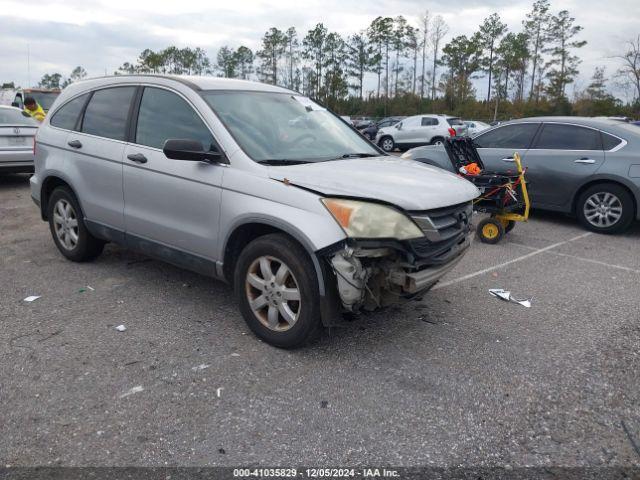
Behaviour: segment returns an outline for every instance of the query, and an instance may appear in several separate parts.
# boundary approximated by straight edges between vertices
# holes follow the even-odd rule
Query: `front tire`
[[[54,242],[61,253],[70,260],[77,262],[89,261],[97,257],[103,250],[105,242],[93,236],[86,227],[83,214],[77,199],[71,190],[66,187],[56,187],[48,200],[48,209],[47,213],[51,232]]]
[[[609,183],[603,183],[587,188],[580,196],[576,204],[576,213],[581,224],[588,229],[595,232],[609,234],[620,233],[629,228],[634,218],[634,208],[633,199],[626,189],[618,185]]]
[[[247,324],[254,334],[271,345],[287,349],[303,346],[316,338],[320,332],[321,325],[318,282],[314,266],[306,251],[298,244],[284,234],[270,234],[258,238],[247,245],[241,253],[236,264],[234,275],[235,294],[242,314]]]
[[[381,148],[386,152],[392,152],[395,148],[395,143],[392,137],[388,136],[387,136],[380,138],[379,144],[380,148]]]

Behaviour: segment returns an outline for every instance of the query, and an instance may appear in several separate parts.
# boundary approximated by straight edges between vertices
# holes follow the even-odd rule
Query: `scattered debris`
[[[206,369],[210,367],[210,365],[208,364],[201,364],[191,368],[194,371],[198,371]]]
[[[216,389],[216,394],[219,399],[221,396],[221,392],[224,388],[222,387],[220,387]]]
[[[237,353],[231,353],[231,356],[234,357],[240,357],[241,355]]]
[[[136,386],[134,387],[133,387],[129,390],[121,395],[120,394],[120,398],[124,398],[133,394],[142,392],[145,389],[141,386]]]
[[[23,301],[28,302],[32,302],[40,298],[41,298],[41,296],[36,295],[25,297]]]
[[[126,327],[123,325],[119,325],[115,327],[116,330],[120,332],[122,332],[126,331]]]
[[[532,298],[528,299],[518,299],[512,296],[510,291],[502,289],[489,289],[489,293],[493,296],[499,298],[504,301],[517,303],[525,307],[530,308],[531,304]]]
[[[83,293],[87,291],[87,290],[94,291],[96,290],[94,288],[90,286],[87,286],[79,289],[79,293]]]
[[[224,448],[219,448],[218,451],[218,453],[222,454],[226,454],[226,452]]]
[[[327,408],[329,402],[325,400],[322,400],[321,403],[321,408]]]
[[[99,430],[96,432],[97,436],[102,436],[104,433],[104,431],[100,430]]]

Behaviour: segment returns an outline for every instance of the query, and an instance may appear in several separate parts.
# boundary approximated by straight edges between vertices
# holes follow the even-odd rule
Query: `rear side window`
[[[611,150],[618,146],[622,141],[622,140],[618,138],[604,132],[601,132],[603,145],[603,149],[606,151]]]
[[[55,112],[50,121],[50,125],[64,129],[71,130],[75,129],[76,123],[81,112],[85,104],[89,94],[84,94],[72,100],[64,105]]]
[[[600,131],[573,125],[559,124],[545,124],[534,148],[539,149],[574,150],[601,150],[602,146],[600,136]]]
[[[459,125],[464,125],[464,123],[459,119],[461,118],[449,118],[447,120],[450,126]]]
[[[474,138],[474,142],[478,148],[499,148],[522,149],[526,149],[530,146],[534,136],[539,126],[537,123],[523,123],[519,124],[511,124],[500,127],[481,134]]]
[[[434,118],[428,117],[423,117],[422,120],[422,126],[433,126],[438,125],[438,120]]]
[[[82,124],[82,132],[107,138],[118,140],[125,140],[127,119],[132,98],[135,91],[135,87],[115,87],[95,91],[88,104],[85,112]]]
[[[176,94],[162,89],[146,87],[144,91],[141,102],[138,117],[135,143],[161,149],[167,139],[187,139],[200,141],[205,150],[210,150],[215,142],[209,130],[194,110],[186,101]]]

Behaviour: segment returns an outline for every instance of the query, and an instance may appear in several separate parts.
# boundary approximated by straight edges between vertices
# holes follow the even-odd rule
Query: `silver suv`
[[[106,242],[114,242],[232,284],[244,319],[256,335],[275,346],[290,348],[306,343],[325,326],[336,325],[344,312],[375,309],[425,292],[459,261],[467,248],[471,202],[479,193],[471,183],[441,169],[386,156],[341,119],[304,96],[282,88],[252,82],[208,77],[121,76],[79,81],[64,90],[37,133],[35,174],[31,179],[32,197],[50,226],[53,240],[62,254],[72,261],[88,261],[101,253]]]
[[[381,147],[385,152],[390,152],[397,148],[402,149],[407,149],[430,144],[433,145],[443,145],[445,138],[467,135],[468,127],[462,122],[460,118],[446,115],[432,115],[418,115],[406,118],[392,126],[386,127],[379,129],[376,135],[375,143]]]

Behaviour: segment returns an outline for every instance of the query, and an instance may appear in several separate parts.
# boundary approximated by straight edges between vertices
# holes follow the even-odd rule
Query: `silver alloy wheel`
[[[53,210],[53,220],[55,233],[60,243],[65,249],[70,251],[75,248],[79,240],[79,232],[77,215],[72,205],[66,199],[59,199],[56,203]]]
[[[433,144],[433,145],[440,146],[444,144],[445,143],[441,140],[440,139],[436,140]]]
[[[387,138],[382,141],[382,149],[386,151],[392,151],[394,146],[394,141],[388,138]]]
[[[622,216],[623,210],[622,203],[617,196],[609,192],[599,192],[588,197],[583,207],[583,213],[588,222],[594,226],[600,228],[605,228],[610,227],[617,223]]]
[[[286,331],[292,328],[300,316],[301,308],[301,298],[298,284],[291,270],[283,261],[272,256],[261,256],[253,261],[248,270],[245,283],[245,290],[250,307],[258,320],[269,329],[280,332]]]

